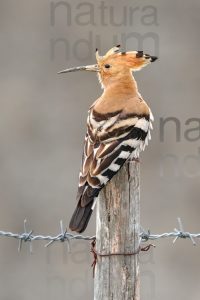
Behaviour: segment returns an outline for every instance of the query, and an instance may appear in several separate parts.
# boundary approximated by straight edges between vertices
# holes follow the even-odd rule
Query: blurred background
[[[91,1],[83,2],[79,0],[67,1],[0,0],[0,154],[0,230],[19,232],[23,232],[23,220],[27,218],[27,229],[34,229],[34,233],[55,235],[59,233],[59,222],[61,218],[68,227],[68,222],[74,209],[82,147],[86,126],[87,111],[92,102],[102,93],[95,74],[77,73],[58,76],[57,71],[67,67],[95,63],[95,47],[99,48],[102,55],[115,44],[121,44],[125,50],[143,50],[147,53],[159,56],[159,60],[150,66],[135,74],[141,94],[151,107],[155,118],[152,140],[148,148],[141,156],[141,224],[146,229],[151,229],[152,233],[160,233],[173,230],[177,225],[177,216],[182,217],[185,231],[200,232],[199,212],[200,208],[199,191],[200,165],[199,66],[200,41],[199,37],[200,15],[200,2],[196,0],[155,1],[149,0],[127,1]],[[93,283],[91,267],[92,258],[89,252],[89,243],[82,241],[72,241],[72,253],[68,254],[63,244],[56,243],[47,249],[43,247],[43,242],[34,242],[32,256],[27,244],[23,244],[21,253],[17,252],[18,245],[15,239],[0,238],[0,298],[5,300],[60,299],[93,299]],[[200,276],[200,242],[194,248],[190,240],[178,240],[174,245],[170,239],[155,242],[156,248],[141,256],[141,300],[191,299],[196,300],[200,298],[199,284]],[[95,217],[93,217],[85,234],[95,235]]]

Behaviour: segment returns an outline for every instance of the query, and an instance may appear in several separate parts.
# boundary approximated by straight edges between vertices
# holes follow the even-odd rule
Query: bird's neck
[[[141,97],[139,93],[137,88],[137,84],[135,80],[132,76],[120,76],[122,77],[118,80],[114,80],[110,81],[110,83],[105,85],[103,94],[94,103],[91,107],[98,113],[103,114],[107,114],[115,112],[123,111],[124,109],[128,107],[132,107],[134,104],[134,99],[137,99]]]
[[[134,96],[139,94],[137,84],[132,74],[128,74],[125,76],[120,77],[115,80],[111,80],[104,85],[104,94],[105,96],[108,94],[117,94],[118,96],[122,95],[123,96]]]

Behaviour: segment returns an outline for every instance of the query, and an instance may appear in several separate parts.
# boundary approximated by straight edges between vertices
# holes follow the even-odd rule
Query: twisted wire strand
[[[30,246],[30,252],[32,252],[32,242],[38,240],[43,240],[48,242],[45,247],[51,246],[50,245],[55,242],[67,242],[68,250],[70,252],[70,240],[80,240],[91,241],[95,240],[95,236],[86,236],[79,234],[75,234],[71,233],[64,229],[62,219],[60,222],[60,233],[57,235],[43,235],[39,234],[37,235],[33,234],[33,230],[27,231],[26,225],[27,221],[24,219],[24,232],[20,233],[11,233],[13,232],[0,231],[0,237],[8,237],[17,239],[19,242],[18,251],[21,251],[22,242],[29,242]],[[151,234],[150,230],[146,231],[142,228],[141,229],[140,237],[141,243],[150,240],[156,240],[164,238],[174,238],[172,243],[175,243],[178,238],[185,239],[190,239],[193,245],[197,245],[195,239],[200,238],[200,233],[191,233],[187,231],[184,231],[182,222],[180,218],[178,218],[179,229],[174,228],[174,231],[157,234]]]

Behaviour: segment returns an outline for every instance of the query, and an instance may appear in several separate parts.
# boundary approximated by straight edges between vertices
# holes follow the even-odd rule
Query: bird
[[[85,137],[83,151],[77,196],[77,205],[70,221],[69,228],[73,231],[81,233],[85,230],[87,226],[93,211],[100,191],[113,177],[120,169],[127,160],[133,159],[138,160],[140,152],[144,149],[151,137],[151,133],[153,117],[151,110],[139,92],[138,87],[132,72],[137,71],[155,61],[158,57],[146,54],[142,51],[122,51],[120,44],[108,50],[104,57],[100,55],[98,49],[96,49],[96,64],[70,68],[58,72],[59,74],[83,70],[88,71],[96,72],[103,91],[102,95],[90,106],[87,119],[87,129]]]

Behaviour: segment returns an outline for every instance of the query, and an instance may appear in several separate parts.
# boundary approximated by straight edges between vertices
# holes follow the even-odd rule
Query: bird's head
[[[84,66],[66,69],[59,72],[59,74],[82,70],[89,71],[94,71],[98,73],[99,79],[103,86],[108,85],[115,81],[121,80],[129,76],[131,72],[137,71],[149,64],[157,59],[157,57],[148,54],[144,54],[143,51],[134,51],[124,52],[120,51],[120,45],[117,45],[109,50],[104,56],[100,56],[96,48],[96,57],[97,63],[93,65]]]

